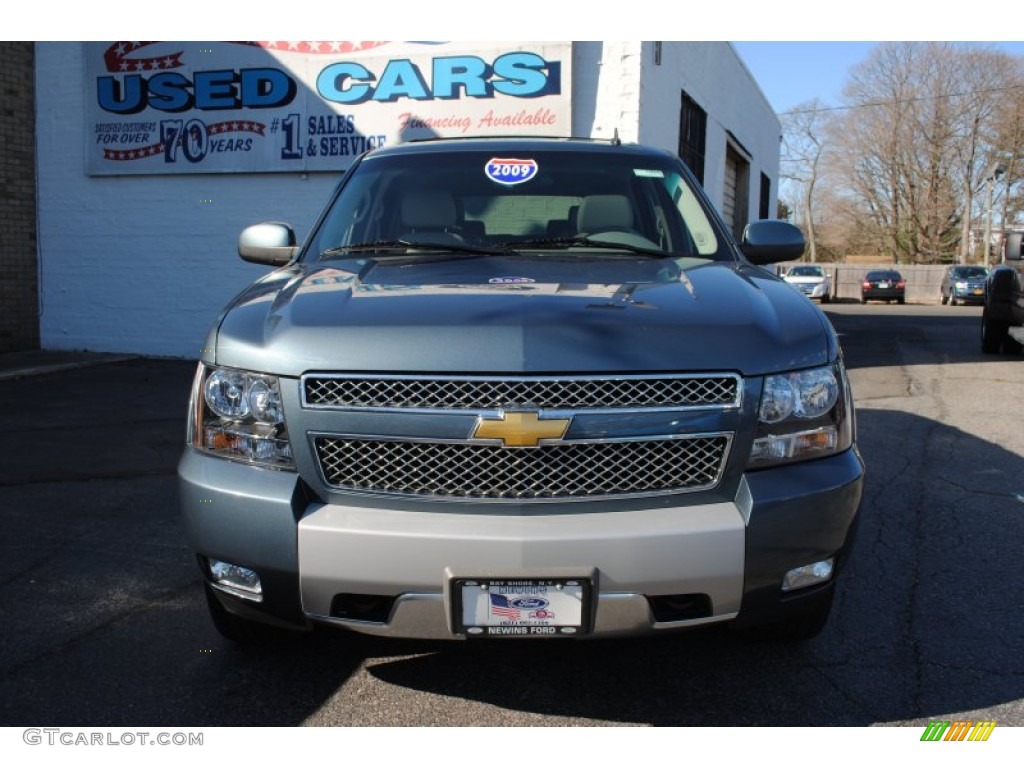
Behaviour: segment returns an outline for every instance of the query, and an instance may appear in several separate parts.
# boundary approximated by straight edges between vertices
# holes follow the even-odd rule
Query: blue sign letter
[[[494,75],[505,79],[493,81],[493,89],[504,95],[526,97],[543,95],[549,80],[544,70],[549,65],[540,55],[526,52],[503,54],[494,61]]]
[[[241,97],[243,106],[254,108],[271,108],[283,106],[292,102],[297,92],[297,86],[293,79],[280,70],[269,68],[257,68],[241,70]]]
[[[469,56],[436,57],[433,61],[433,86],[435,97],[443,99],[456,99],[460,97],[459,87],[463,86],[466,97],[488,98],[492,95],[487,82],[488,68],[485,61],[477,57]]]
[[[429,90],[418,69],[407,59],[391,60],[387,65],[379,80],[373,100],[384,102],[392,102],[403,96],[419,100],[431,99]]]
[[[360,103],[370,97],[372,89],[364,81],[372,82],[375,78],[367,69],[358,63],[350,62],[342,62],[329,65],[322,70],[317,79],[317,89],[320,95],[327,100],[342,103]],[[364,82],[346,87],[345,81],[350,79]]]

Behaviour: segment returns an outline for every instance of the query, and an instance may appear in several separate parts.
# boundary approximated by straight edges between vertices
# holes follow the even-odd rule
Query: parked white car
[[[831,277],[821,266],[813,265],[800,265],[790,268],[784,276],[785,281],[793,285],[805,295],[812,299],[818,299],[823,303],[828,303],[831,299],[832,292]]]

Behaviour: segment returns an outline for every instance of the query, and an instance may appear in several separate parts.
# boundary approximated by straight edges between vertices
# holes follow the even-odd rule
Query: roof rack
[[[410,138],[400,143],[423,143],[439,141],[462,141],[494,139],[499,140],[535,140],[542,141],[549,140],[556,141],[605,142],[613,146],[620,146],[623,142],[619,138],[617,128],[612,138],[581,136],[553,136],[529,134],[496,134],[452,136],[432,136],[417,138]]]

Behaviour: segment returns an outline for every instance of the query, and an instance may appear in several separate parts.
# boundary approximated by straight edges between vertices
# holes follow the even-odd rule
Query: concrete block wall
[[[36,212],[34,82],[33,69],[34,55],[33,42],[0,41],[0,223],[0,353],[39,348],[39,321]]]

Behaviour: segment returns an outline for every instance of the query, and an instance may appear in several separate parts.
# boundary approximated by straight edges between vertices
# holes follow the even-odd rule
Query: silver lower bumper
[[[388,637],[428,639],[452,639],[452,634],[445,595],[405,594],[397,599],[388,621],[384,623],[360,621],[306,613],[307,618],[314,622],[330,624],[366,634]],[[602,637],[633,636],[730,620],[736,617],[736,612],[723,613],[707,618],[673,622],[658,622],[654,620],[646,596],[638,594],[600,594],[598,600],[593,635]]]
[[[451,614],[445,594],[452,577],[544,578],[568,573],[593,574],[595,601],[593,635],[633,635],[735,618],[739,610],[744,586],[745,524],[739,508],[732,502],[702,505],[616,512],[515,515],[371,510],[341,505],[313,505],[298,526],[298,553],[302,607],[307,618],[371,634],[411,638],[452,638]],[[655,622],[645,595],[708,594],[713,608],[711,617],[675,622]],[[396,596],[387,622],[367,622],[330,616],[333,598],[342,593]]]

